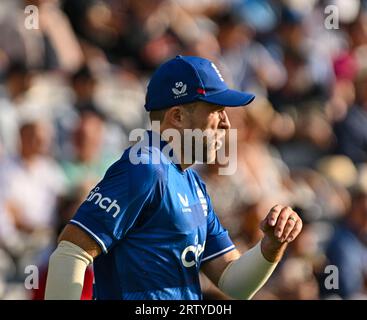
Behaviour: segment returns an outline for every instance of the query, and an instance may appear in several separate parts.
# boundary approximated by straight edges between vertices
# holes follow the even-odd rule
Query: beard
[[[203,135],[200,140],[192,135],[188,135],[184,138],[182,142],[184,146],[184,158],[186,164],[192,164],[196,162],[203,163],[207,164],[214,163],[217,157],[217,152],[222,144],[219,140],[218,136],[216,132],[212,132],[208,131],[211,133]]]

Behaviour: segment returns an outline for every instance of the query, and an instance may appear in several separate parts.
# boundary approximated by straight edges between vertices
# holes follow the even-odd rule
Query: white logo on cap
[[[216,72],[221,81],[224,82],[224,80],[219,70],[214,63],[211,63],[211,65]]]
[[[175,84],[175,88],[172,88],[172,90],[175,95],[174,99],[175,98],[179,98],[187,95],[186,88],[187,90],[187,85],[182,82],[176,82]]]

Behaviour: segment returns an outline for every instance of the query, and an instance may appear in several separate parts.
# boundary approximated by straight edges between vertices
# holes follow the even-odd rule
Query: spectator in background
[[[338,110],[342,109],[342,114],[335,122],[334,129],[337,139],[336,152],[346,155],[351,158],[355,164],[361,164],[367,161],[367,96],[366,92],[367,86],[367,78],[366,74],[367,68],[367,60],[366,56],[367,50],[367,30],[366,26],[367,20],[367,16],[365,11],[361,10],[356,19],[345,27],[348,35],[347,39],[349,46],[334,58],[334,68],[338,83],[342,82],[342,92],[344,92],[344,104],[343,101],[343,96],[339,97]],[[349,85],[352,81],[353,86]]]
[[[30,5],[37,6],[39,14],[39,28],[38,32],[30,30],[24,28],[24,11],[22,9],[23,19],[19,20],[23,23],[18,27],[22,34],[26,49],[26,63],[34,68],[57,69],[72,72],[78,69],[84,61],[83,53],[75,35],[67,18],[59,6],[59,0],[25,0],[25,6]]]
[[[51,129],[48,123],[37,119],[23,119],[20,129],[20,148],[18,156],[8,157],[0,164],[0,202],[1,212],[0,237],[1,241],[16,258],[23,260],[38,253],[49,241],[55,225],[55,211],[58,199],[65,191],[65,178],[57,163],[47,154],[51,140]]]
[[[71,193],[62,197],[58,205],[57,214],[56,232],[49,246],[44,249],[40,255],[37,264],[39,268],[39,287],[32,290],[31,297],[32,300],[44,300],[44,296],[46,284],[49,258],[54,249],[56,248],[58,236],[88,194],[89,190],[80,188]],[[84,284],[81,296],[81,300],[93,300],[93,287],[94,275],[92,266],[89,266],[86,271],[84,280]]]
[[[345,218],[337,227],[333,236],[330,241],[326,251],[328,259],[327,264],[334,265],[338,268],[339,278],[339,289],[324,291],[325,296],[336,294],[345,299],[367,298],[367,207],[367,189],[364,187],[355,186],[352,192],[352,203],[350,211]]]
[[[271,197],[276,203],[288,203],[290,194],[285,184],[288,173],[288,169],[274,148],[268,143],[273,133],[272,124],[277,115],[274,110],[271,104],[265,99],[258,98],[254,102],[252,108],[245,111],[242,116],[242,124],[238,131],[238,138],[239,142],[238,153],[238,169],[245,178],[245,182],[247,197],[251,199],[250,203],[256,202],[260,199]],[[282,131],[288,131],[292,132],[293,127],[291,121],[288,127],[284,126]]]
[[[249,26],[233,11],[221,13],[216,19],[219,29],[217,38],[221,49],[221,61],[228,69],[228,73],[232,76],[234,84],[239,90],[251,90],[259,93],[263,95],[267,94],[268,89],[274,90],[280,88],[286,80],[286,74],[283,65],[273,58],[267,49],[260,43],[255,40],[255,31]]]
[[[0,158],[2,154],[5,156],[10,155],[14,156],[18,150],[19,138],[18,115],[24,101],[24,96],[30,85],[30,75],[29,71],[23,63],[17,62],[11,62],[4,75],[5,81],[4,85],[0,91]]]
[[[71,138],[74,134],[75,129],[79,124],[84,113],[93,113],[103,120],[103,130],[106,134],[102,134],[102,146],[100,150],[102,157],[106,156],[111,157],[118,154],[121,149],[126,145],[127,138],[126,133],[127,129],[121,121],[115,115],[111,115],[108,109],[108,102],[111,98],[115,101],[120,99],[115,98],[112,82],[109,78],[104,81],[102,80],[107,76],[92,72],[89,66],[85,65],[69,76],[69,83],[71,87],[70,103],[66,105],[62,112],[56,112],[56,116],[54,116],[57,144],[56,152],[59,159],[65,160],[65,156],[70,157],[70,153],[74,153],[70,144]],[[131,123],[135,119],[131,115],[130,119]],[[113,108],[118,109],[119,105]],[[122,87],[122,82],[118,84]],[[122,100],[117,102],[122,104]],[[120,110],[115,110],[117,114]],[[105,95],[109,95],[108,99]],[[126,119],[127,123],[130,120]]]
[[[63,169],[68,182],[68,189],[72,192],[77,188],[85,186],[93,185],[102,178],[107,167],[112,163],[112,159],[107,157],[101,151],[103,145],[105,130],[105,118],[93,105],[89,105],[80,110],[80,116],[77,122],[71,138],[70,153],[61,163]]]
[[[38,68],[53,69],[58,68],[65,70],[72,71],[79,67],[83,61],[83,55],[81,49],[77,40],[64,13],[59,9],[59,0],[37,0],[9,1],[3,0],[1,3],[1,12],[5,14],[0,14],[0,27],[2,31],[0,35],[0,47],[9,59],[20,61],[31,68]],[[38,29],[29,29],[25,28],[25,7],[30,5],[37,6],[39,17]]]
[[[73,91],[75,95],[74,107],[78,110],[82,110],[84,108],[88,107],[88,105],[92,103],[95,97],[95,93],[97,84],[97,80],[94,74],[90,70],[87,66],[83,66],[71,76],[71,84]]]
[[[78,112],[93,104],[97,81],[87,66],[83,66],[69,77],[71,89],[70,104],[67,104],[62,113],[56,113],[55,120],[57,146],[61,149],[56,151],[61,155],[65,152],[68,152],[65,149],[70,137],[71,131],[73,131],[78,119]]]
[[[336,152],[347,156],[356,164],[361,164],[367,161],[367,76],[365,75],[360,79],[358,80],[356,85],[357,93],[357,104],[351,107],[348,111],[345,118],[334,125],[334,130],[337,140]]]
[[[71,20],[74,27],[79,36],[89,45],[100,48],[111,61],[139,71],[150,72],[156,67],[180,51],[185,43],[189,43],[198,33],[198,28],[191,16],[174,1],[160,0],[120,1],[112,1],[108,3],[103,1],[81,1],[76,6],[74,1],[66,0],[62,3],[64,10]]]

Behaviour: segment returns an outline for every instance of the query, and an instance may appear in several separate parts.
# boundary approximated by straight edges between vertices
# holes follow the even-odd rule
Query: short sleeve
[[[156,197],[162,196],[164,185],[164,173],[160,165],[146,164],[133,165],[130,161],[125,161],[120,159],[109,168],[105,176],[90,193],[87,198],[79,208],[70,223],[78,226],[88,233],[101,247],[104,253],[107,253],[110,248],[118,241],[122,239],[134,225],[138,218],[142,216],[145,208],[154,205],[155,201],[159,202]]]

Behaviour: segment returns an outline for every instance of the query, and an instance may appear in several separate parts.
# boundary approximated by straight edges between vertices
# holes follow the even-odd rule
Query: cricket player
[[[45,299],[80,299],[85,271],[88,265],[93,263],[95,278],[94,295],[96,299],[123,299],[146,300],[154,299],[183,300],[196,300],[203,299],[198,276],[201,269],[225,294],[237,299],[250,299],[266,282],[282,257],[288,243],[294,240],[302,230],[302,222],[298,214],[288,207],[274,205],[259,227],[264,231],[264,236],[260,242],[242,255],[237,250],[213,210],[205,185],[198,175],[180,155],[184,146],[164,136],[167,129],[176,130],[183,138],[187,129],[195,129],[216,131],[230,129],[230,124],[224,107],[246,106],[254,99],[254,95],[229,89],[216,66],[211,61],[198,57],[178,56],[159,67],[153,75],[147,89],[145,108],[150,112],[151,120],[161,121],[159,131],[147,131],[142,139],[124,152],[120,159],[109,168],[104,177],[93,189],[60,236],[58,247],[50,257]],[[204,153],[200,162],[212,162],[217,151],[216,143],[204,142]]]

